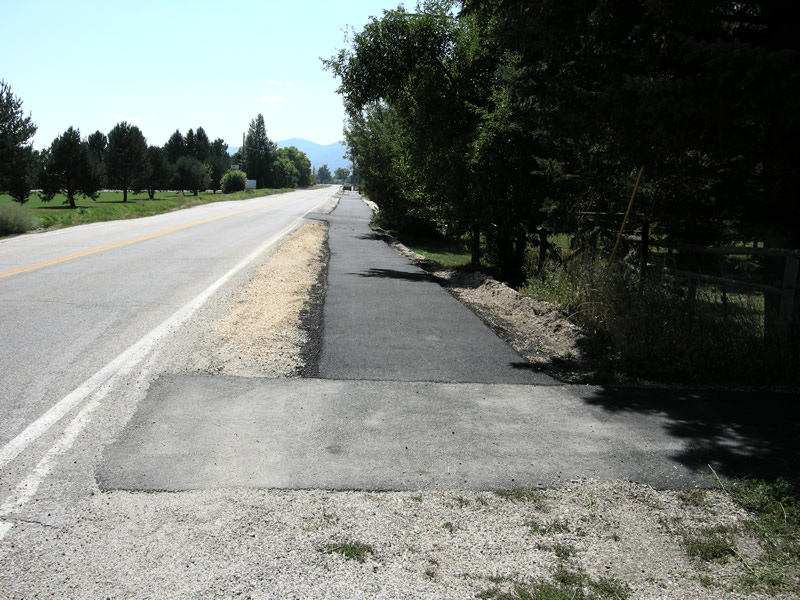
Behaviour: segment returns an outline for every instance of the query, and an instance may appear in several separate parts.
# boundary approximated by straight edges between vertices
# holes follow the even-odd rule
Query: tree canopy
[[[520,282],[527,245],[550,230],[578,234],[583,214],[624,210],[637,170],[644,165],[646,176],[637,201],[637,214],[662,235],[703,244],[757,239],[774,246],[800,247],[800,204],[797,200],[798,168],[791,149],[800,125],[800,5],[789,0],[673,2],[665,0],[465,0],[430,0],[419,3],[413,14],[400,7],[386,11],[348,39],[348,46],[324,63],[337,78],[348,117],[345,135],[364,190],[381,206],[381,215],[399,229],[432,229],[448,236],[471,232],[475,254],[481,239],[504,280]]]
[[[26,202],[31,188],[34,158],[33,151],[29,143],[37,129],[30,116],[25,116],[22,107],[22,101],[13,94],[10,85],[0,79],[0,190],[7,190],[14,199],[21,203]]]
[[[112,129],[108,136],[108,172],[109,182],[123,190],[123,202],[127,202],[127,191],[136,187],[140,190],[149,169],[146,140],[139,128],[126,122],[121,122]]]
[[[258,114],[250,123],[245,139],[243,154],[247,176],[251,179],[255,179],[257,188],[272,187],[274,178],[273,167],[276,160],[277,145],[268,137],[264,119],[262,114]]]
[[[40,195],[41,199],[46,202],[51,201],[56,194],[62,192],[71,208],[76,208],[75,197],[80,194],[90,198],[95,198],[100,188],[100,181],[97,173],[93,168],[90,160],[88,143],[82,140],[78,129],[70,127],[63,134],[55,139],[48,150],[44,154],[44,168],[42,174],[42,191]]]

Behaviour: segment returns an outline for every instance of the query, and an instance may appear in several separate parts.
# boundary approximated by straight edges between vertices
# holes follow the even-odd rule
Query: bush
[[[29,209],[15,202],[13,203],[5,203],[0,206],[0,236],[14,234],[25,233],[34,226],[35,220]]]
[[[231,193],[245,190],[247,178],[246,173],[242,171],[237,170],[235,171],[229,171],[221,178],[221,188],[223,193]]]
[[[544,270],[541,278],[533,277],[521,292],[551,301],[570,315],[590,336],[588,349],[601,370],[661,381],[771,383],[794,379],[796,357],[789,354],[777,354],[763,340],[763,298],[755,294],[730,294],[721,302],[719,289],[709,286],[698,286],[696,296],[692,298],[685,287],[655,278],[641,282],[637,274],[616,266],[608,267],[605,259],[582,256],[571,261],[568,266],[552,265]]]

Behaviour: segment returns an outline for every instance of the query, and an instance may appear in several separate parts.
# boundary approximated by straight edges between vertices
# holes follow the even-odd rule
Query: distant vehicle
[[[352,191],[352,185],[348,184],[344,184],[346,185],[343,185],[343,191]]]

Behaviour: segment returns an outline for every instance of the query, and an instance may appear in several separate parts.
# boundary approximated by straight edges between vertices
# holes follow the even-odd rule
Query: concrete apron
[[[668,435],[658,416],[649,415],[646,428],[631,415],[609,413],[580,399],[578,388],[524,385],[246,378],[194,375],[168,375],[158,379],[117,442],[109,446],[96,475],[101,489],[168,491],[238,487],[249,488],[407,490],[438,489],[485,490],[560,485],[579,477],[632,480],[665,489],[708,483],[707,474],[688,468],[674,458],[690,450],[691,442]]]

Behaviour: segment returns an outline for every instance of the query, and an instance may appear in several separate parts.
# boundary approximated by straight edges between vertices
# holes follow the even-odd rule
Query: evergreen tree
[[[129,189],[134,189],[142,185],[146,178],[149,167],[146,140],[139,128],[126,122],[122,122],[115,126],[108,135],[108,170],[109,182],[123,190],[123,202],[127,202],[127,194]]]
[[[170,137],[164,147],[168,159],[171,164],[176,164],[179,158],[187,154],[186,145],[184,138],[180,131],[176,130]]]
[[[245,138],[244,153],[246,171],[249,179],[256,179],[256,188],[273,187],[273,168],[276,158],[277,145],[268,137],[263,116],[259,114],[251,122]]]
[[[29,141],[35,133],[37,129],[30,116],[25,117],[22,108],[22,101],[13,94],[10,87],[4,80],[0,80],[0,190],[8,190],[16,200],[21,203],[27,200],[30,187],[25,191],[25,187],[31,185],[32,151],[29,146]]]
[[[63,192],[66,197],[66,202],[72,208],[76,208],[75,197],[79,194],[89,198],[96,198],[99,187],[99,181],[92,169],[89,154],[88,144],[81,139],[79,130],[69,126],[67,131],[53,141],[44,158],[45,164],[42,175],[42,191],[40,195],[43,202],[50,202],[57,193]]]

